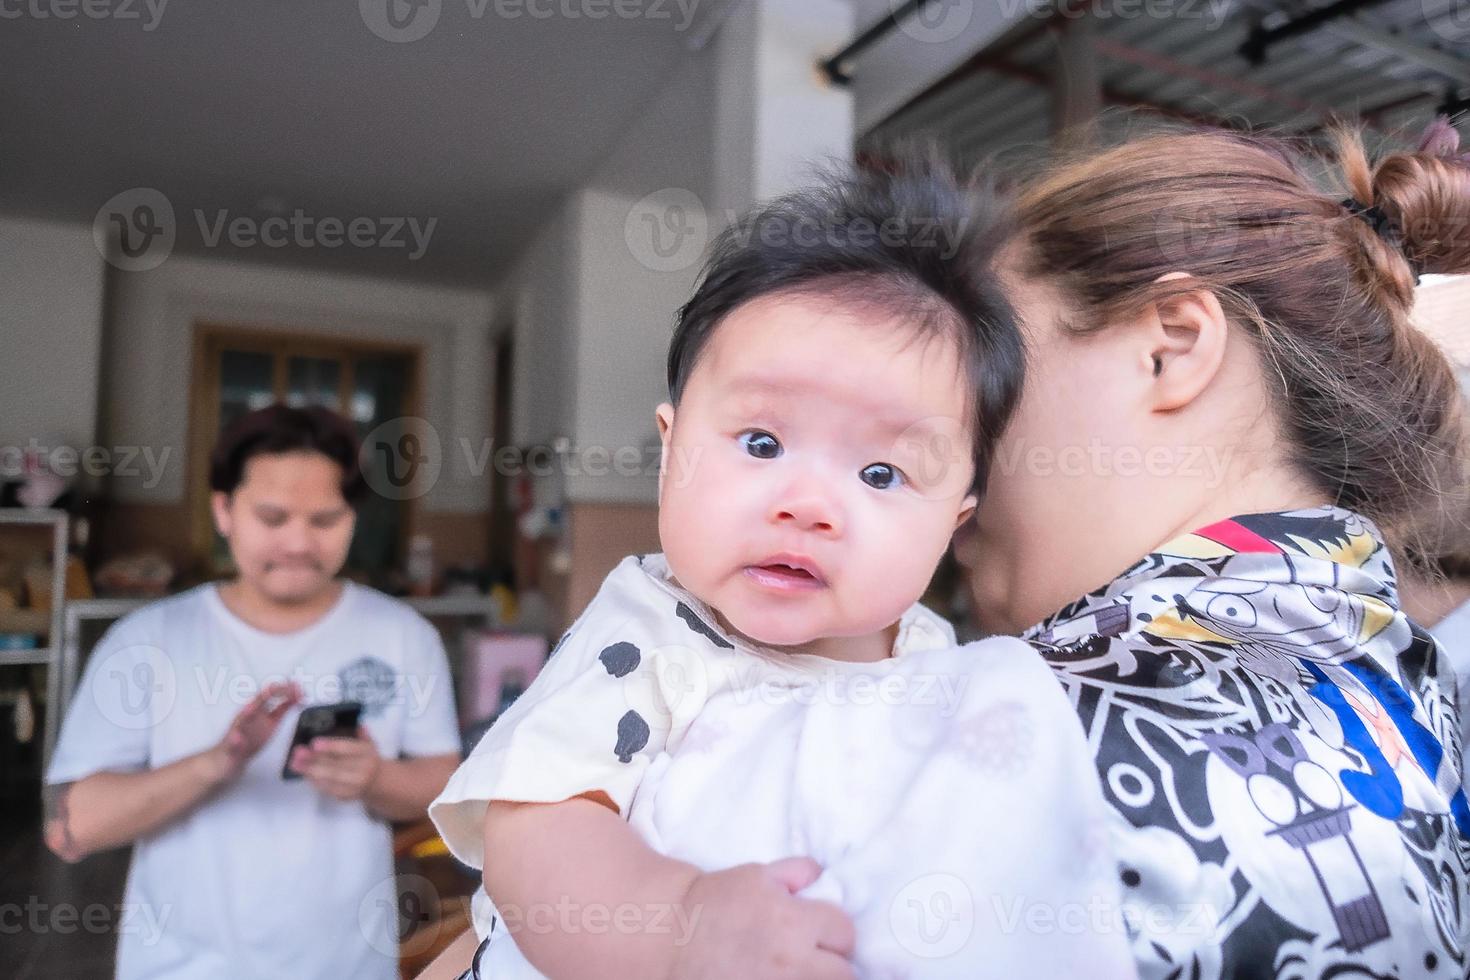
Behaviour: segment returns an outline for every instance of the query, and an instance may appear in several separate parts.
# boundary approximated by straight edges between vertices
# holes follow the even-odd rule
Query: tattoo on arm
[[[53,786],[47,786],[44,794],[45,818],[44,816],[46,841],[55,852],[65,860],[72,861],[79,859],[82,855],[70,828],[70,817],[69,798],[73,783],[66,783]]]

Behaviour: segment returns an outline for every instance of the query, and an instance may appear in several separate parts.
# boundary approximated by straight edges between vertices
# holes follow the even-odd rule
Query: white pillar
[[[714,189],[717,210],[740,209],[805,184],[814,166],[851,162],[854,138],[853,101],[850,91],[827,82],[816,63],[842,47],[856,30],[850,0],[744,0],[733,9],[716,36],[717,73]]]

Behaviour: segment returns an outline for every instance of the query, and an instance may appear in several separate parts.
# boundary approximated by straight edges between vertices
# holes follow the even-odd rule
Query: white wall
[[[711,236],[758,198],[777,194],[805,181],[811,168],[851,157],[852,113],[850,96],[820,84],[813,66],[818,54],[845,41],[852,22],[846,0],[769,0],[738,5],[704,49],[692,50],[606,161],[548,220],[501,290],[502,306],[517,311],[517,440],[569,436],[575,449],[564,488],[571,501],[653,503],[656,492],[656,432],[652,410],[667,397],[665,363],[676,309],[691,296]],[[597,454],[636,450],[641,461],[639,475],[628,476]]]
[[[474,473],[463,448],[467,444],[476,456],[490,433],[492,350],[490,331],[493,307],[488,293],[175,255],[154,271],[118,274],[109,315],[103,425],[108,443],[170,451],[170,461],[156,480],[114,480],[113,495],[125,502],[167,504],[185,499],[188,469],[186,459],[193,326],[200,322],[261,329],[298,330],[349,339],[373,339],[420,344],[423,348],[423,416],[438,433],[445,456],[440,476],[423,500],[426,511],[477,512],[487,508],[487,475]]]
[[[676,311],[692,292],[706,248],[725,202],[715,201],[714,160],[718,150],[713,107],[719,85],[718,60],[711,49],[691,53],[601,168],[573,199],[580,238],[575,327],[576,399],[572,435],[580,450],[566,484],[569,498],[579,501],[652,503],[656,498],[657,470],[655,407],[667,398],[665,364]],[[638,475],[627,475],[585,451],[590,447],[639,454]],[[652,251],[651,222],[688,222],[689,237],[674,239],[665,226],[657,233],[671,251],[665,258]]]
[[[578,299],[574,279],[580,241],[578,216],[573,201],[562,201],[547,219],[497,290],[499,315],[514,332],[512,411],[512,441],[519,446],[541,443],[571,432],[575,408],[575,356],[574,331]]]
[[[104,263],[93,243],[90,226],[0,217],[0,447],[24,446],[33,437],[44,443],[56,439],[74,448],[95,445],[104,279]]]

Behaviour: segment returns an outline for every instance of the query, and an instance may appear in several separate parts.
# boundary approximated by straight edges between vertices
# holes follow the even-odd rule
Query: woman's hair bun
[[[1470,153],[1460,153],[1461,136],[1446,116],[1435,119],[1422,136],[1417,151],[1389,154],[1372,170],[1370,203],[1391,215],[1397,223],[1406,258],[1418,274],[1470,274]]]

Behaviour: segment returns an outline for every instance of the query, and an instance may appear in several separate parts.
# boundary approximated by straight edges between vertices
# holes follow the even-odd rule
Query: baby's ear
[[[674,407],[668,402],[660,404],[656,409],[655,418],[661,444],[661,454],[658,475],[658,499],[662,502],[664,478],[670,455],[670,445],[672,429],[674,418]]]
[[[965,497],[960,506],[955,522],[955,530],[962,526],[966,521],[972,518],[977,508],[978,500],[976,494],[970,494]]]

